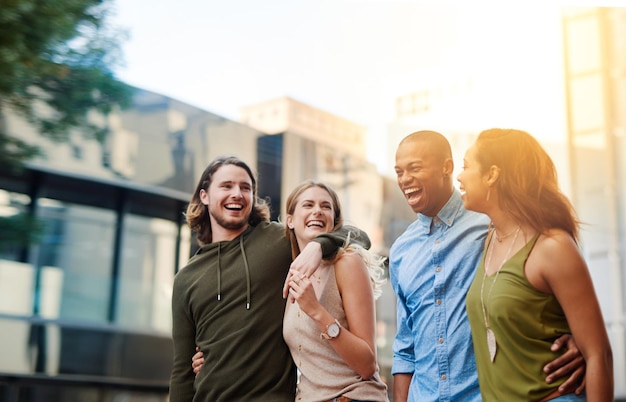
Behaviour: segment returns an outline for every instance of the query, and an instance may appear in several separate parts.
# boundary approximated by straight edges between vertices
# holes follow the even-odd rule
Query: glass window
[[[178,268],[179,269],[185,266],[193,254],[197,249],[197,244],[194,237],[194,244],[192,249],[192,235],[191,230],[188,225],[184,224],[181,228],[180,251],[179,257]]]
[[[0,259],[0,313],[28,316],[32,315],[33,311],[33,302],[34,300],[33,293],[35,278],[35,271],[31,265],[24,263],[8,260]]]
[[[41,268],[39,303],[36,307],[39,313],[48,318],[59,318],[98,322],[107,322],[111,289],[111,275],[114,245],[115,215],[114,211],[62,202],[50,199],[40,199],[38,207],[38,217],[45,222],[44,236],[38,252],[37,266]]]
[[[598,25],[599,23],[595,13],[589,13],[589,14],[569,21],[566,27],[567,31],[567,54],[569,58],[569,63],[568,68],[572,74],[578,74],[592,71],[596,71],[601,68],[600,62],[602,59],[600,55],[600,48],[599,44],[601,40],[599,36],[600,29]]]
[[[605,116],[605,89],[602,74],[591,74],[570,80],[570,95],[571,108],[572,130],[577,132],[597,130],[606,125]],[[600,137],[596,146],[600,147],[604,147],[604,140]]]
[[[30,384],[21,386],[0,385],[0,402],[5,402],[4,395],[19,395],[19,400],[34,402],[46,402],[51,401],[62,402],[89,401],[112,402],[165,402],[169,400],[168,396],[163,393],[144,391],[145,392],[120,390],[113,388],[109,389],[96,386],[73,386]],[[7,396],[7,401],[14,401]]]
[[[27,208],[30,203],[30,198],[23,194],[0,190],[0,313],[4,314],[25,315],[31,315],[33,311],[33,293],[35,277],[35,271],[31,265],[19,261],[22,251],[28,242]]]
[[[27,214],[30,203],[30,197],[24,194],[11,192],[0,189],[0,259],[4,260],[19,261],[22,248],[26,246],[32,234],[32,223],[28,218]]]
[[[174,275],[176,268],[176,254],[178,229],[176,223],[166,220],[132,215],[128,215],[125,221],[125,230],[123,235],[122,254],[119,277],[119,290],[116,302],[116,322],[124,326],[162,331],[169,334],[171,330],[171,297]],[[181,249],[188,250],[188,246]]]
[[[0,356],[3,356],[0,360],[0,372],[5,373],[16,373],[25,374],[32,371],[32,361],[34,360],[30,345],[31,331],[31,326],[28,322],[18,319],[6,319],[0,318]]]

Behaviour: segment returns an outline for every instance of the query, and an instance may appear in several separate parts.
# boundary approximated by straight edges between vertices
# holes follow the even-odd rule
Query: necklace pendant
[[[494,332],[489,328],[487,328],[487,343],[490,356],[490,359],[492,363],[494,362],[497,349],[497,346]]]

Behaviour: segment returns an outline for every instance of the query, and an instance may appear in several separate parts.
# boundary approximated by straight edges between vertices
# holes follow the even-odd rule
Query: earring
[[[490,190],[491,190],[489,186],[486,198],[486,201],[489,201],[490,197]]]

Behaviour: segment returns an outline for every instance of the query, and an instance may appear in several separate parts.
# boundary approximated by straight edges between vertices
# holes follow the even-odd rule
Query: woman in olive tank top
[[[614,394],[612,354],[604,322],[588,268],[577,245],[578,223],[572,205],[559,189],[554,165],[548,154],[530,134],[519,130],[505,129],[491,129],[481,132],[473,146],[466,152],[462,173],[458,175],[465,208],[486,214],[491,218],[492,228],[485,244],[485,250],[466,300],[476,358],[481,393],[484,401],[557,401],[581,400],[611,402]],[[544,380],[543,365],[556,357],[558,352],[550,353],[550,344],[563,333],[572,333],[586,362],[586,369],[583,395],[560,395],[559,390],[560,381],[548,385]],[[583,383],[576,391],[583,391]]]

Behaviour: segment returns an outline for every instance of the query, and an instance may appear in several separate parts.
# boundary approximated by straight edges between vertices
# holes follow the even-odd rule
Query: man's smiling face
[[[450,177],[452,164],[450,160],[444,160],[439,153],[434,152],[431,145],[427,141],[417,140],[410,140],[401,142],[397,150],[395,170],[399,187],[413,211],[427,216],[434,217],[448,201],[452,190]]]
[[[211,221],[211,226],[215,229],[217,225],[229,231],[240,233],[247,227],[252,210],[254,197],[252,181],[246,170],[235,165],[228,164],[221,167],[213,174],[211,183],[206,191],[202,190],[200,194],[203,204],[207,205]]]

